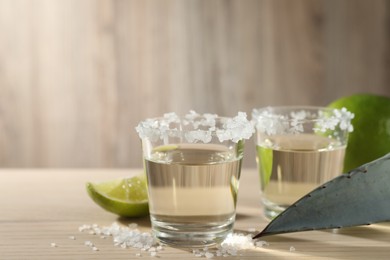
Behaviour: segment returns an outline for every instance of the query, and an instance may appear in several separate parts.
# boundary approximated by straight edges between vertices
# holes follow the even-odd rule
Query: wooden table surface
[[[108,180],[120,177],[126,177],[140,172],[140,170],[114,169],[61,170],[57,169],[42,170],[38,169],[1,169],[0,177],[0,259],[128,259],[153,258],[148,254],[135,249],[115,247],[111,238],[102,239],[98,236],[91,235],[86,232],[79,232],[78,228],[84,224],[96,224],[105,226],[117,221],[120,225],[127,225],[131,223],[137,223],[142,231],[150,231],[150,223],[148,217],[136,219],[121,219],[97,206],[88,196],[85,189],[85,182],[90,181],[96,182]],[[336,230],[314,231],[271,236],[263,238],[270,245],[254,250],[241,251],[240,256],[223,257],[223,259],[282,259],[290,257],[312,259],[388,259],[390,255],[390,224],[380,224]],[[237,208],[237,220],[235,224],[235,232],[245,232],[252,228],[259,230],[265,227],[267,222],[262,216],[260,204],[258,177],[255,170],[243,169]],[[158,258],[165,259],[200,259],[187,250],[166,247],[164,251],[159,252]],[[85,241],[92,241],[100,251],[94,251],[84,245]],[[50,243],[55,243],[57,247],[52,247]],[[294,247],[296,251],[290,251],[290,247]],[[75,240],[68,238],[74,236]],[[141,252],[141,256],[136,255]]]

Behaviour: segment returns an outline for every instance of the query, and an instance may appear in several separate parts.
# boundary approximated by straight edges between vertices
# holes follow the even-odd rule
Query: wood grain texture
[[[147,252],[131,248],[125,249],[113,245],[112,236],[103,239],[98,236],[78,231],[79,227],[85,224],[97,224],[101,226],[108,226],[115,222],[123,226],[136,222],[142,232],[150,232],[151,228],[149,218],[124,219],[105,211],[95,204],[88,196],[84,186],[87,181],[97,182],[138,174],[142,169],[70,169],[66,170],[52,169],[1,169],[0,174],[0,189],[2,193],[0,200],[1,209],[0,218],[0,245],[1,259],[40,259],[141,259],[136,254],[141,252],[142,258],[153,259]],[[264,240],[270,244],[262,248],[241,251],[239,256],[233,257],[224,257],[223,259],[341,259],[387,259],[390,253],[389,231],[390,225],[386,223],[335,230],[311,231],[264,237],[260,240]],[[267,221],[262,217],[259,193],[259,179],[256,171],[251,169],[243,169],[240,182],[240,188],[237,205],[237,215],[233,232],[247,234],[249,229],[261,230],[267,225]],[[159,259],[200,259],[186,249],[166,247],[164,251],[158,253]],[[85,241],[92,241],[100,251],[94,251],[84,245]],[[56,243],[57,247],[51,247],[51,243]],[[294,247],[296,251],[290,251],[290,247]],[[75,240],[68,238],[74,236]]]
[[[149,0],[87,0],[83,1],[37,0],[0,0],[0,167],[141,167],[140,143],[134,129],[140,120],[172,111],[182,114],[191,109],[231,116],[240,111],[251,112],[252,108],[270,105],[324,105],[339,97],[359,92],[368,92],[390,96],[390,4],[385,0],[329,0],[276,0],[228,0],[190,0],[186,1],[172,0],[153,1]],[[254,156],[249,156],[244,164],[254,166]],[[247,154],[253,154],[253,144],[249,140]]]

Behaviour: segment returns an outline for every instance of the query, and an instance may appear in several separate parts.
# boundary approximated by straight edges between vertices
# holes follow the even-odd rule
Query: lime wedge
[[[87,182],[86,187],[87,191],[92,200],[104,209],[120,216],[127,217],[138,217],[147,215],[149,212],[146,179],[144,174],[132,177],[99,183],[93,183]]]

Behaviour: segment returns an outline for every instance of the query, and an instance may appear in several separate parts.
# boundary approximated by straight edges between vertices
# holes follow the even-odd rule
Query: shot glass
[[[246,118],[246,113],[239,113],[235,118],[228,118],[210,114],[201,115],[193,111],[182,117],[172,113],[166,114],[161,118],[148,119],[140,123],[136,128],[142,141],[144,167],[147,175],[149,206],[152,231],[156,238],[162,242],[173,246],[186,247],[203,247],[217,243],[224,239],[232,230],[235,219],[235,213],[241,166],[243,157],[244,139],[249,139],[254,132],[254,127]]]
[[[272,219],[297,200],[318,186],[342,173],[345,151],[347,145],[348,133],[352,131],[351,119],[355,116],[344,108],[339,110],[321,107],[269,107],[252,110],[252,118],[256,131],[256,158],[260,177],[261,197],[265,218]]]

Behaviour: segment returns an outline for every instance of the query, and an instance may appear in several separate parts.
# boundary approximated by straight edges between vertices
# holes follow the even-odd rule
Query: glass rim
[[[223,130],[223,128],[215,126],[215,128],[209,129],[203,129],[208,126],[206,125],[201,125],[200,123],[198,127],[184,129],[187,128],[185,127],[190,125],[185,117],[186,116],[179,116],[177,117],[178,121],[166,122],[166,118],[165,118],[161,116],[159,117],[155,117],[144,120],[142,122],[152,121],[160,123],[169,123],[165,126],[169,127],[163,130],[171,133],[178,132],[187,133],[185,132],[200,131],[207,131],[213,133],[211,134],[215,134],[219,130]],[[213,117],[213,120],[217,121],[216,124],[222,124],[228,120],[233,118],[234,117],[219,116],[215,116],[217,117]],[[197,120],[194,122],[199,122],[203,119],[207,119],[204,115],[200,115],[193,118],[193,119]],[[178,128],[179,125],[182,128]]]
[[[246,113],[238,112],[238,115],[234,117],[219,116],[216,114],[211,114],[207,113],[203,114],[198,114],[191,110],[190,113],[186,115],[177,115],[174,113],[169,113],[159,117],[149,118],[140,122],[136,129],[141,139],[148,138],[156,139],[157,138],[161,139],[169,137],[184,137],[191,142],[195,142],[202,141],[206,143],[210,142],[212,137],[218,137],[221,142],[230,140],[234,142],[237,142],[243,139],[249,139],[255,131],[252,122],[247,119]]]
[[[290,132],[298,133],[303,131],[303,125],[313,125],[313,130],[324,132],[330,130],[337,134],[337,131],[353,132],[353,126],[351,122],[354,117],[354,114],[350,112],[344,107],[340,109],[334,108],[315,106],[270,106],[252,110],[252,121],[255,126],[256,130],[270,134]]]
[[[309,106],[301,105],[303,106],[295,105],[297,106],[291,105],[293,106],[271,106],[256,108],[252,110],[251,118],[254,122],[261,118],[270,119],[279,119],[286,122],[298,121],[299,122],[316,122],[322,120],[319,114],[317,114],[311,118],[297,118],[291,117],[290,113],[293,112],[307,111],[310,112],[323,112],[329,115],[334,114],[334,111],[338,109],[334,108],[319,106]],[[263,112],[271,112],[268,114],[260,114]],[[280,117],[283,116],[283,118]]]

